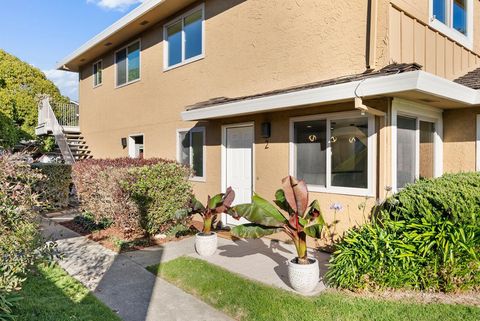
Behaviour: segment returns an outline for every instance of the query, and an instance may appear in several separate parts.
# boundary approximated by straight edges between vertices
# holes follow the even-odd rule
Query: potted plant
[[[275,201],[276,207],[256,194],[252,198],[252,203],[236,205],[227,212],[237,219],[243,217],[252,223],[236,226],[231,231],[232,235],[242,238],[258,238],[278,232],[283,231],[292,239],[298,256],[288,261],[288,268],[289,280],[292,288],[299,292],[306,293],[313,291],[319,282],[319,265],[316,259],[307,257],[307,235],[313,238],[320,238],[324,225],[324,221],[317,199],[308,206],[308,191],[305,182],[287,175],[282,181],[282,188],[275,193]]]
[[[203,228],[200,232],[196,234],[195,243],[195,248],[198,254],[202,256],[210,256],[214,254],[217,248],[217,234],[211,230],[217,219],[218,215],[222,213],[227,212],[232,204],[235,197],[235,193],[230,186],[225,193],[218,194],[212,197],[208,196],[207,205],[205,206],[193,196],[188,208],[177,211],[176,215],[177,219],[182,219],[188,216],[191,216],[198,213],[203,219]]]

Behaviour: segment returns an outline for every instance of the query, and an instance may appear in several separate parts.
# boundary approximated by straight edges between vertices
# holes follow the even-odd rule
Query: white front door
[[[235,198],[234,205],[251,202],[253,182],[253,153],[254,131],[253,125],[239,126],[224,127],[224,148],[223,158],[224,174],[224,189],[231,186],[235,193]],[[247,223],[248,221],[244,219],[237,220],[233,219],[228,215],[226,218],[226,224],[230,224],[235,225]]]

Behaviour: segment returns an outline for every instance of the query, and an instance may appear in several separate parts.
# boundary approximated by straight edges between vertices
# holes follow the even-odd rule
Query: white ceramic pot
[[[318,284],[320,279],[319,274],[319,265],[317,260],[313,258],[309,258],[310,263],[305,265],[296,263],[297,258],[288,261],[288,275],[290,283],[293,289],[301,293],[310,293],[315,289]]]
[[[213,232],[211,234],[207,235],[206,235],[202,233],[198,233],[196,234],[195,245],[196,252],[201,256],[210,256],[214,254],[217,249],[217,234]]]

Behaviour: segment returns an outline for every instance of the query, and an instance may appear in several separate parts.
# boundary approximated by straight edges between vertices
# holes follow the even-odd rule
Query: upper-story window
[[[94,87],[98,86],[102,84],[102,75],[103,71],[102,64],[102,60],[99,61],[93,64],[93,69]]]
[[[140,41],[138,40],[115,52],[115,56],[116,70],[116,86],[120,86],[136,81],[140,79]]]
[[[431,25],[438,30],[466,47],[471,47],[473,42],[472,32],[473,34],[473,0],[431,0]]]
[[[164,37],[165,41],[164,52],[164,69],[166,70],[203,58],[204,54],[204,6],[202,5],[177,18],[164,26]]]

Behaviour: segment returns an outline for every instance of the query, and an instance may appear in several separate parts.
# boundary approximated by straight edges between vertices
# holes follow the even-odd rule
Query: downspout
[[[368,3],[367,23],[366,46],[366,70],[375,70],[376,66],[376,55],[377,33],[378,11],[378,0],[369,0]]]

